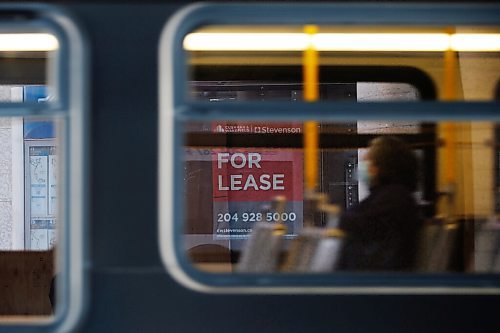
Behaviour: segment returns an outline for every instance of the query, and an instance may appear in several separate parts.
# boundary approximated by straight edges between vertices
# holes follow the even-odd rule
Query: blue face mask
[[[370,185],[371,180],[371,176],[368,172],[368,168],[369,162],[362,160],[358,162],[358,180],[368,185]]]

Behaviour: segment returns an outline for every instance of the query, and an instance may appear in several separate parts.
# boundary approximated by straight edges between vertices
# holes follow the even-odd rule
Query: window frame
[[[0,103],[0,117],[33,117],[59,119],[64,123],[60,135],[63,140],[58,141],[61,154],[60,168],[59,175],[63,176],[64,182],[58,189],[59,197],[68,197],[59,203],[63,205],[58,228],[58,249],[54,258],[54,263],[60,273],[56,283],[57,297],[57,307],[52,317],[26,316],[0,317],[0,331],[6,330],[10,332],[40,332],[71,331],[79,324],[88,302],[88,220],[88,135],[89,129],[87,108],[88,102],[88,45],[85,35],[71,14],[54,5],[16,4],[0,4],[0,32],[49,32],[58,39],[59,45],[56,58],[48,71],[49,75],[46,84],[54,88],[55,100],[48,103],[22,102],[14,102]],[[17,19],[11,20],[11,14],[17,15]]]
[[[185,35],[199,27],[207,25],[305,24],[412,25],[418,26],[435,25],[498,25],[500,6],[492,5],[473,6],[461,4],[389,4],[271,4],[264,6],[253,4],[196,4],[184,8],[171,18],[163,31],[160,43],[159,100],[159,230],[159,241],[162,259],[166,269],[180,284],[198,291],[211,293],[286,294],[500,294],[500,278],[492,274],[425,274],[421,273],[359,274],[341,272],[334,274],[216,274],[198,271],[188,260],[183,246],[184,202],[181,194],[183,189],[183,164],[184,124],[188,121],[241,121],[291,121],[288,117],[292,112],[295,116],[294,121],[314,120],[319,121],[396,120],[415,120],[426,122],[445,120],[483,120],[500,121],[499,102],[414,102],[368,103],[334,102],[308,103],[303,102],[289,103],[266,102],[222,103],[195,102],[188,99],[188,68],[182,42]]]

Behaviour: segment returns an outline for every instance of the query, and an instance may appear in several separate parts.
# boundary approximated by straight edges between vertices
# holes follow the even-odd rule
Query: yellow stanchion
[[[446,186],[446,191],[448,198],[448,214],[449,216],[453,214],[454,199],[456,180],[456,125],[452,122],[445,122],[442,126],[445,145],[444,150],[444,164],[445,162],[444,178]],[[451,42],[449,47],[444,54],[444,84],[443,101],[454,101],[456,98],[456,65],[457,67],[456,52],[451,47]],[[450,28],[446,30],[451,40],[451,36],[455,33],[454,28]]]
[[[304,170],[306,182],[305,182],[307,190],[314,191],[316,188],[318,180],[318,147],[319,143],[318,136],[318,123],[314,121],[306,121],[304,125]],[[303,51],[303,78],[304,100],[307,102],[314,102],[318,100],[319,94],[319,86],[318,82],[319,72],[318,68],[319,62],[319,56],[311,41],[306,50]],[[311,37],[318,32],[318,28],[314,25],[308,25],[304,27],[304,32]]]

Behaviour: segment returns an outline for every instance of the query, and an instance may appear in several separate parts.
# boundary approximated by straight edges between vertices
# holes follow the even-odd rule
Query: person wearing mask
[[[422,224],[413,194],[417,185],[417,161],[416,157],[406,144],[400,139],[389,136],[381,136],[372,141],[364,160],[359,162],[358,177],[369,185],[370,194],[357,205],[342,214],[340,221],[340,227],[346,234],[340,258],[338,269],[349,271],[401,271],[413,269],[416,261],[418,236]]]

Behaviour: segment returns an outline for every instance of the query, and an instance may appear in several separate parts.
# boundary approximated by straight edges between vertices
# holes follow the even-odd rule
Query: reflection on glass
[[[61,179],[60,146],[62,121],[55,117],[35,118],[37,117],[0,117],[0,295],[0,320],[5,316],[51,316],[55,309],[55,276],[57,272],[55,262],[58,241],[57,228],[60,218],[58,189]],[[57,39],[52,35],[45,33],[18,34],[0,32],[0,103],[28,103],[41,104],[48,103],[56,98],[54,83],[50,80],[54,71],[54,59],[59,47]]]
[[[489,144],[496,141],[497,124],[486,122],[453,122],[454,142],[448,142],[449,123],[393,122],[379,121],[344,123],[319,123],[320,139],[319,186],[315,192],[304,190],[304,150],[302,146],[303,124],[295,122],[214,122],[209,123],[191,122],[185,126],[185,247],[188,257],[196,268],[209,272],[274,273],[298,272],[327,273],[342,271],[498,272],[500,256],[500,225],[497,221],[498,194],[490,184],[499,184],[498,147]]]

